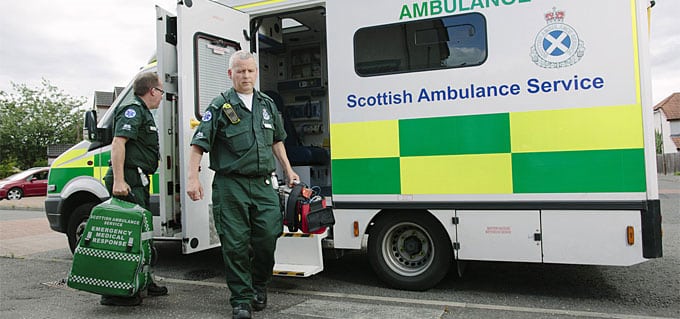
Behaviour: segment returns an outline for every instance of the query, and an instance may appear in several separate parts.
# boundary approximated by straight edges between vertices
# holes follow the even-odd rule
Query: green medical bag
[[[94,207],[92,211],[74,254],[72,268],[67,280],[67,285],[72,288],[103,295],[116,296],[131,296],[144,289],[151,281],[149,269],[151,260],[152,226],[152,216],[151,212],[138,205],[115,198],[112,198]]]

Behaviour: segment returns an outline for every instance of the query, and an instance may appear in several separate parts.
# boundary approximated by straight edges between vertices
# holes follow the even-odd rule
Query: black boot
[[[142,300],[139,294],[135,294],[135,295],[130,297],[114,296],[110,296],[102,295],[100,302],[101,305],[114,306],[136,306],[141,304]]]
[[[233,314],[232,318],[235,319],[250,319],[251,317],[251,308],[250,304],[244,303],[233,308]]]
[[[267,305],[267,294],[266,289],[262,289],[264,290],[257,291],[253,300],[252,304],[254,311],[261,311],[265,309]]]
[[[168,289],[164,286],[160,286],[155,283],[156,282],[151,282],[148,286],[147,288],[147,292],[148,296],[158,296],[167,295],[168,291]]]

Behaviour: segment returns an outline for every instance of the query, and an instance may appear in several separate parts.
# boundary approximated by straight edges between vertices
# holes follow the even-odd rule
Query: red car
[[[4,179],[0,180],[0,200],[5,199],[11,200],[14,199],[21,199],[22,197],[35,196],[46,196],[47,192],[47,179],[49,171],[49,167],[36,167],[12,175]]]

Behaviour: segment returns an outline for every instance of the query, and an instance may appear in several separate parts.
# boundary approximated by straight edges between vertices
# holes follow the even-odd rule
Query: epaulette
[[[263,99],[267,100],[272,103],[275,103],[273,99],[265,93],[259,91],[257,92]]]

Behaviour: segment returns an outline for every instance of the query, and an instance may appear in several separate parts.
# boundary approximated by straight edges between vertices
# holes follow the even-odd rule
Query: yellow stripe
[[[472,155],[446,156],[401,157],[401,176],[402,194],[509,194],[513,193],[512,182],[512,165],[511,154],[494,154]]]
[[[635,0],[630,1],[631,6],[632,20],[632,26],[634,61],[635,84],[636,90],[636,104],[641,105],[641,97],[640,86],[641,82],[640,79],[639,56],[638,52],[639,48],[638,43],[637,20],[637,12],[635,2]]]
[[[554,110],[510,113],[511,144],[512,152],[531,152],[554,151],[619,149],[638,148],[643,147],[643,142],[641,110],[639,105]]]
[[[74,159],[59,166],[59,168],[72,168],[89,167],[93,167],[93,163],[88,165],[88,161],[94,162],[94,155],[91,156],[83,157],[75,159]]]
[[[651,6],[647,6],[647,18],[648,22],[647,26],[648,30],[648,36],[651,36],[651,12],[652,8]]]
[[[281,237],[314,237],[314,234],[298,233],[282,233]]]
[[[332,124],[330,129],[332,138],[331,141],[331,158],[336,159],[369,158],[399,157],[399,125],[397,120],[389,120],[387,121],[380,121]]]
[[[94,167],[93,178],[94,178],[103,182],[103,178],[108,170],[108,166],[106,167],[96,166]]]
[[[61,155],[53,162],[52,167],[59,167],[72,160],[87,153],[87,148],[82,148],[78,149],[74,149],[66,152]],[[69,165],[63,167],[74,167],[70,162]],[[76,165],[79,166],[81,165]]]
[[[282,276],[295,276],[299,277],[304,276],[304,272],[298,272],[280,271],[273,271],[274,276],[275,275]]]
[[[247,9],[249,8],[267,5],[277,3],[287,1],[285,0],[270,0],[266,1],[261,1],[243,5],[235,6],[234,9],[239,10]]]

